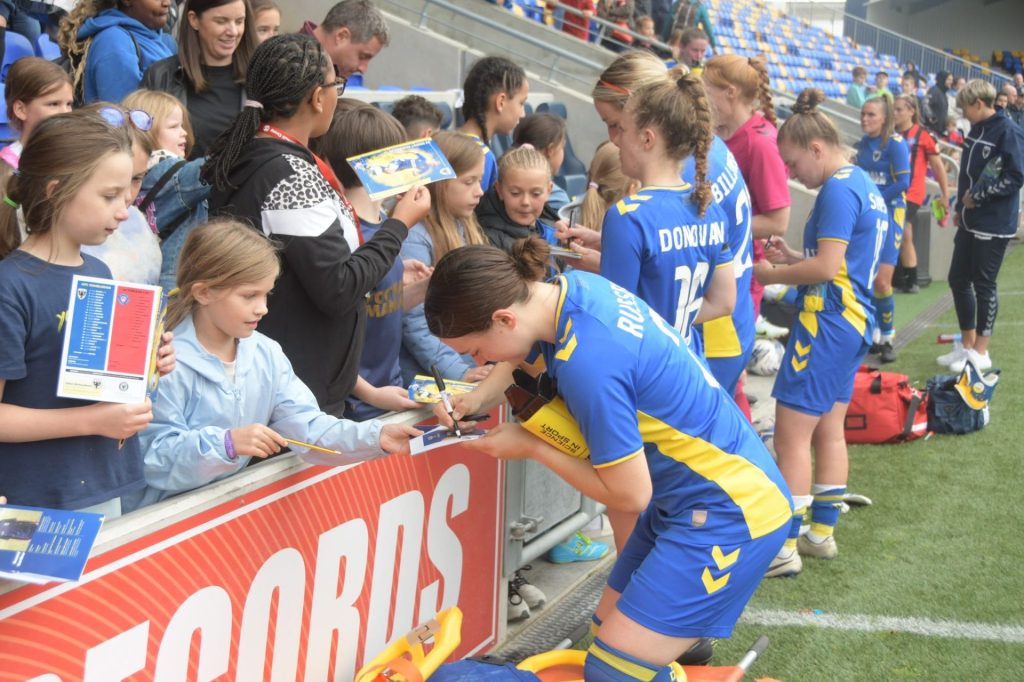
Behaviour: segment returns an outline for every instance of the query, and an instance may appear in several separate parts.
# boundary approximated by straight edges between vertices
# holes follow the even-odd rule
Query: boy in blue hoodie
[[[146,70],[152,63],[177,54],[177,45],[172,36],[163,30],[167,23],[172,2],[168,0],[137,0],[129,5],[116,0],[91,0],[92,12],[86,9],[82,15],[74,12],[67,18],[70,30],[67,34],[77,36],[72,44],[64,44],[62,31],[61,49],[70,56],[72,63],[76,68],[74,85],[84,104],[99,100],[118,102],[138,87]],[[86,66],[79,77],[77,67],[83,59]]]
[[[991,368],[992,362],[987,349],[994,327],[998,306],[996,280],[1009,239],[1014,236],[1018,228],[1020,192],[1024,181],[1024,134],[1016,124],[996,112],[994,105],[996,94],[994,87],[985,80],[970,80],[957,94],[957,103],[972,126],[965,140],[959,175],[955,217],[958,227],[948,279],[962,335],[962,347],[939,357],[938,362],[959,373],[969,361],[980,371]]]

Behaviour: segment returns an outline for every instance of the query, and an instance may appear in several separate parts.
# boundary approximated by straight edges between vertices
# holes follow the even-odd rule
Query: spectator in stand
[[[894,94],[888,89],[889,76],[887,72],[881,71],[876,73],[875,80],[875,88],[871,97],[885,96],[888,100],[891,107],[894,100]]]
[[[246,108],[214,144],[201,176],[212,188],[208,206],[212,215],[230,215],[244,220],[282,244],[282,269],[263,324],[263,332],[281,343],[299,378],[308,385],[324,411],[340,417],[357,381],[366,317],[366,296],[391,269],[410,226],[419,221],[429,208],[429,196],[423,188],[410,189],[397,204],[392,217],[364,245],[354,212],[343,196],[341,186],[330,166],[308,149],[309,139],[327,133],[336,107],[341,84],[322,45],[311,36],[292,34],[272,37],[257,47],[248,71]]]
[[[257,38],[257,42],[262,42],[271,37],[278,35],[280,31],[281,15],[280,7],[272,0],[252,0],[251,5],[254,17],[254,22]]]
[[[353,393],[346,402],[345,417],[358,421],[375,418],[390,410],[413,409],[419,406],[409,398],[403,382],[399,363],[404,312],[422,303],[431,269],[421,261],[410,259],[395,259],[390,269],[376,284],[365,301],[366,321],[363,348],[359,364],[359,376]],[[316,140],[314,148],[334,169],[358,218],[363,239],[371,239],[390,219],[379,201],[372,201],[364,186],[346,159],[358,155],[402,143],[406,138],[405,128],[392,116],[372,106],[361,105],[344,111],[340,106],[326,135]]]
[[[984,80],[970,80],[958,94],[958,104],[972,124],[966,143],[960,168],[955,218],[958,229],[954,241],[954,248],[948,279],[961,332],[962,347],[939,357],[938,362],[956,372],[961,372],[969,361],[981,372],[992,367],[988,349],[998,310],[996,280],[1009,239],[1017,232],[1019,216],[1019,196],[1024,180],[1024,137],[1020,128],[997,114],[993,106],[996,94],[993,86]]]
[[[242,109],[245,98],[244,84],[250,58],[257,44],[256,34],[248,0],[186,0],[181,11],[185,20],[179,28],[179,50],[177,55],[157,62],[147,70],[142,83],[143,88],[168,92],[184,103],[194,129],[194,141],[189,159],[203,157],[216,138],[227,128]]]
[[[631,24],[635,9],[633,0],[598,0],[597,9],[599,17],[624,29],[631,30]],[[615,52],[620,52],[632,45],[634,38],[628,33],[607,27],[601,45]]]
[[[964,136],[959,129],[956,121],[950,118],[947,122],[947,128],[942,138],[950,144],[960,147],[964,145]]]
[[[715,40],[713,28],[706,4],[701,0],[676,0],[672,12],[672,22],[668,29],[662,32],[662,35],[668,37],[673,30],[693,28],[698,28],[702,29],[712,49],[713,53],[717,54],[717,44]]]
[[[692,72],[699,75],[709,44],[708,36],[701,29],[692,27],[682,30],[678,38],[678,54],[677,59],[679,63],[685,66]]]
[[[319,26],[307,20],[300,32],[316,37],[332,60],[336,74],[344,80],[356,73],[365,74],[369,63],[389,42],[389,31],[384,17],[371,0],[342,0],[331,8]]]
[[[583,14],[579,14],[565,10],[562,22],[562,31],[585,41],[589,41],[590,29],[590,21],[597,10],[595,0],[562,0],[562,5],[579,10]]]
[[[1015,86],[1008,83],[1003,86],[1000,94],[1005,95],[1006,99],[1004,114],[1019,126],[1024,124],[1024,102],[1019,95]]]
[[[994,103],[994,108],[999,114],[1009,118],[1009,115],[1007,111],[1009,100],[1008,96],[1006,92],[1000,91],[996,96]]]
[[[641,40],[636,43],[636,48],[652,51],[656,51],[651,42],[658,38],[655,29],[654,20],[650,16],[644,15],[636,18],[635,23],[635,31],[640,35],[644,36],[645,40]]]
[[[409,140],[431,137],[440,130],[443,119],[443,115],[441,111],[422,96],[416,95],[410,95],[395,102],[392,115],[405,129]]]
[[[22,0],[0,0],[0,55],[2,55],[5,47],[5,38],[3,34],[8,30],[26,37],[34,46],[41,32],[40,21],[32,15],[29,11],[39,11],[32,8],[29,2]]]
[[[456,172],[455,178],[430,184],[431,208],[423,220],[412,228],[401,250],[401,257],[415,259],[432,267],[440,258],[453,249],[468,245],[490,243],[473,213],[484,193],[480,185],[484,170],[484,155],[476,139],[461,133],[442,131],[434,139]],[[478,382],[488,375],[493,366],[485,364],[478,367],[471,357],[458,354],[429,332],[422,305],[416,305],[403,317],[401,367],[406,384],[417,375],[429,375],[432,366],[437,366],[444,378]]]
[[[1024,74],[1018,72],[1014,74],[1014,86],[1017,88],[1018,96],[1024,98]]]
[[[925,181],[930,167],[939,186],[943,207],[949,208],[948,178],[934,139],[921,125],[918,109],[918,99],[912,94],[902,94],[896,98],[894,109],[895,130],[904,138],[910,153],[910,185],[906,195],[907,208],[904,226],[904,233],[900,250],[900,262],[902,273],[895,285],[901,292],[914,294],[919,292],[917,273],[917,255],[913,239],[913,224],[916,215],[926,200]]]
[[[917,70],[916,66],[913,61],[908,61],[906,64],[905,70],[903,74],[904,79],[908,77],[913,78],[914,82],[914,89],[916,90],[918,86],[923,86],[927,85],[927,78]]]
[[[946,124],[951,110],[947,96],[947,91],[953,87],[953,75],[944,71],[939,71],[936,77],[936,83],[928,92],[928,107],[930,111],[930,118],[924,122],[933,133],[940,134],[946,130]]]
[[[673,32],[672,25],[672,0],[651,0],[650,5],[650,15],[654,20],[659,34],[663,39],[667,39]]]
[[[58,64],[37,57],[27,57],[18,60],[10,66],[6,78],[4,91],[7,116],[11,129],[18,133],[18,139],[0,150],[0,158],[9,168],[3,168],[5,178],[9,170],[17,170],[19,163],[20,155],[29,136],[36,125],[50,116],[71,111],[73,103],[72,83],[70,77]]]
[[[87,103],[99,100],[118,102],[138,87],[147,69],[155,62],[175,55],[178,49],[172,36],[163,30],[167,23],[171,0],[81,0],[61,24],[58,40],[62,53],[68,56],[73,72],[73,82],[77,100]]]
[[[868,72],[863,66],[855,66],[852,71],[852,81],[847,92],[846,99],[847,104],[855,108],[859,111],[863,104],[874,90],[874,86],[867,85],[866,83]]]

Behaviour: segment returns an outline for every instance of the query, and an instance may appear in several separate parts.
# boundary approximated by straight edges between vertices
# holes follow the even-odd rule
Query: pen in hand
[[[454,417],[454,412],[451,400],[451,395],[447,392],[444,380],[436,364],[431,367],[432,373],[446,411],[453,422],[453,429],[456,436],[461,438],[462,434],[457,421]]]

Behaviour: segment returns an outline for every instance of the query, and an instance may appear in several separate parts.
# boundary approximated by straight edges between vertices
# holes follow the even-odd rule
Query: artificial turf
[[[1017,486],[1024,480],[1024,449],[1017,440],[1024,399],[1024,361],[1017,351],[1024,346],[1024,249],[1009,252],[999,278],[1000,312],[990,351],[1002,374],[991,408],[991,423],[982,431],[968,436],[937,436],[903,445],[850,447],[850,491],[870,496],[875,505],[844,513],[835,531],[841,555],[833,562],[805,559],[803,573],[798,578],[765,580],[748,607],[751,614],[804,614],[811,623],[820,614],[855,623],[858,616],[930,619],[964,627],[957,636],[907,634],[896,624],[889,630],[870,632],[802,625],[770,625],[740,622],[731,639],[718,642],[715,663],[734,664],[758,635],[767,634],[772,643],[751,671],[750,678],[771,677],[783,680],[1024,680],[1024,543]],[[936,333],[957,330],[952,310],[902,350],[898,362],[885,368],[907,374],[922,387],[930,376],[944,371],[934,359],[950,347],[935,345]],[[909,320],[945,292],[945,283],[936,282],[921,295],[897,297],[897,320]],[[970,624],[1016,627],[1003,641],[970,638]]]

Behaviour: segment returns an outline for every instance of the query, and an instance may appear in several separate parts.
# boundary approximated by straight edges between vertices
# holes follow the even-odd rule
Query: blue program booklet
[[[441,150],[433,139],[426,138],[407,142],[348,158],[348,162],[362,183],[372,201],[378,201],[406,191],[412,187],[455,178],[455,172]]]
[[[36,583],[75,581],[81,577],[104,518],[101,514],[9,505],[0,505],[0,578]]]

